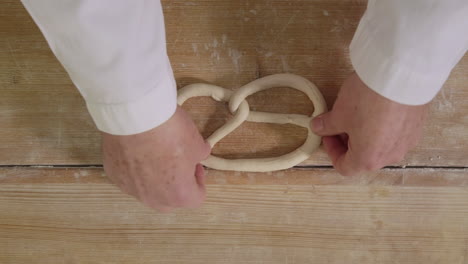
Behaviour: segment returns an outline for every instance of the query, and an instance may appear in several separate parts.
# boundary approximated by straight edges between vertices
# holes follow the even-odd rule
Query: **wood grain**
[[[468,56],[465,56],[453,72],[445,87],[431,106],[431,116],[422,142],[401,165],[431,166],[435,168],[395,168],[353,177],[343,177],[329,169],[295,169],[271,173],[238,173],[207,170],[208,198],[202,209],[194,211],[178,210],[170,214],[159,214],[143,206],[134,199],[123,194],[107,180],[101,168],[0,167],[0,263],[204,263],[301,263],[449,263],[468,264],[468,170],[442,167],[468,167]],[[301,75],[316,83],[331,105],[342,81],[352,71],[347,48],[365,6],[365,1],[281,0],[163,0],[166,19],[168,49],[179,87],[201,81],[235,89],[259,77],[274,73],[289,72]],[[0,165],[61,164],[75,165],[100,164],[100,138],[85,108],[83,100],[50,50],[41,34],[18,0],[1,0],[0,8]],[[300,145],[305,137],[305,132],[297,127],[247,123],[221,142],[214,152],[225,157],[267,157],[285,153]],[[253,110],[308,114],[313,110],[303,94],[283,87],[254,95],[248,99]],[[201,98],[190,100],[184,107],[188,109],[205,136],[223,124],[229,116],[224,105]],[[330,165],[322,151],[302,165]]]
[[[234,89],[259,77],[275,73],[290,72],[304,76],[317,84],[331,105],[342,81],[352,70],[348,57],[348,46],[361,15],[365,8],[365,1],[293,1],[199,0],[193,1],[167,0],[163,2],[166,19],[168,50],[179,86],[200,81],[211,83]],[[84,106],[84,102],[73,86],[67,75],[52,54],[37,27],[17,0],[5,0],[0,3],[0,96],[0,164],[101,164],[99,134],[96,130]],[[453,72],[444,89],[432,105],[431,117],[427,126],[424,138],[419,147],[411,153],[401,165],[436,166],[468,166],[467,152],[468,102],[468,58],[466,55]],[[225,157],[268,157],[283,154],[297,147],[303,142],[305,134],[302,129],[291,126],[249,123],[244,125],[220,143],[214,152]],[[312,110],[304,95],[283,87],[248,98],[252,108],[275,112],[308,113]],[[205,136],[221,125],[228,116],[223,105],[214,103],[207,99],[195,99],[186,106]],[[319,152],[303,165],[330,165],[323,152]]]
[[[194,211],[179,210],[169,214],[156,213],[120,192],[104,178],[101,169],[2,169],[0,173],[0,213],[0,244],[0,263],[217,263],[361,263],[466,263],[468,255],[468,202],[467,171],[423,170],[386,170],[377,174],[380,180],[352,181],[338,180],[333,172],[326,170],[303,171],[297,170],[289,171],[287,177],[278,173],[267,174],[224,173],[220,183],[219,172],[210,171],[208,178],[208,199],[201,209]],[[413,176],[421,178],[464,179],[464,184],[433,187],[423,184],[407,183]]]
[[[334,170],[327,168],[320,169],[316,168],[299,168],[281,171],[264,173],[246,172],[229,172],[206,169],[206,184],[237,185],[343,185],[388,186],[415,187],[468,187],[468,169],[454,169],[408,168],[404,169],[400,168],[383,169],[379,171],[370,173],[362,174],[352,177],[346,177],[339,174]],[[97,167],[91,168],[52,168],[39,166],[37,167],[26,167],[0,168],[0,184],[71,184],[80,183],[87,184],[104,184],[109,182],[102,168]]]

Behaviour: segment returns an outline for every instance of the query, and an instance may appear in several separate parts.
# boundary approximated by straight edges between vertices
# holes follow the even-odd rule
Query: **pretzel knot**
[[[308,129],[308,136],[305,142],[297,149],[287,154],[281,156],[268,158],[244,159],[226,159],[210,155],[202,164],[213,169],[239,171],[262,172],[280,170],[290,168],[300,163],[309,158],[312,153],[317,149],[321,142],[321,138],[312,132],[310,126],[310,122],[314,117],[323,113],[326,111],[326,104],[322,95],[315,85],[303,77],[291,74],[275,74],[258,79],[241,87],[236,91],[232,91],[218,86],[207,84],[191,84],[180,89],[177,100],[180,106],[188,99],[192,97],[206,96],[210,96],[217,101],[229,102],[229,109],[233,117],[206,139],[212,148],[219,141],[238,127],[245,121],[284,124],[292,124],[303,127]],[[286,114],[250,111],[248,103],[245,99],[250,95],[274,87],[288,87],[296,89],[306,94],[312,102],[314,106],[314,111],[311,116],[295,114]]]

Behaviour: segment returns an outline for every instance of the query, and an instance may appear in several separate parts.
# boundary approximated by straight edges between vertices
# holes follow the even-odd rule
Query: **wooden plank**
[[[461,186],[418,187],[403,181],[376,180],[370,185],[347,181],[327,182],[326,177],[339,177],[330,171],[318,170],[311,171],[293,170],[285,178],[280,174],[223,173],[224,180],[220,181],[219,172],[209,171],[208,198],[202,209],[194,211],[181,210],[168,214],[156,213],[123,194],[105,180],[100,169],[10,169],[0,170],[0,263],[223,263],[465,263],[468,258],[468,204],[467,171],[423,170],[386,170],[379,173],[381,179],[398,179],[404,176],[407,180],[414,176],[421,178],[463,178],[465,183]]]
[[[334,170],[327,168],[320,169],[318,168],[298,168],[281,171],[263,173],[247,172],[230,172],[207,169],[207,184],[212,185],[220,184],[225,185],[342,185],[386,186],[415,187],[468,187],[468,169],[448,169],[444,168],[436,169],[428,168],[424,169],[420,168],[409,168],[403,169],[399,168],[387,169],[383,169],[377,172],[361,174],[353,177],[346,177],[339,174]],[[37,167],[22,167],[0,168],[0,184],[70,184],[81,183],[86,184],[107,184],[109,182],[102,168],[98,167],[90,168],[51,168],[39,166]]]
[[[352,70],[348,57],[348,46],[361,15],[365,8],[365,1],[279,1],[199,0],[195,1],[167,0],[163,2],[166,16],[168,49],[179,86],[199,81],[208,82],[235,89],[259,77],[280,72],[290,72],[304,76],[316,83],[331,105],[342,81]],[[0,164],[101,164],[99,136],[84,106],[84,102],[74,88],[64,71],[49,50],[45,41],[19,1],[5,0],[0,3],[0,71],[0,114]],[[467,152],[468,102],[468,56],[465,56],[453,72],[444,89],[432,105],[431,115],[422,143],[399,165],[432,166],[468,166]],[[285,153],[295,148],[303,142],[305,133],[300,128],[266,124],[245,124],[219,144],[214,153],[229,157],[268,157]],[[297,92],[284,88],[278,88],[249,98],[252,109],[276,112],[310,113],[311,107],[305,97]],[[214,103],[207,99],[193,99],[186,106],[206,136],[222,124],[228,115],[223,105]],[[329,161],[323,152],[319,152],[302,165],[329,165]]]

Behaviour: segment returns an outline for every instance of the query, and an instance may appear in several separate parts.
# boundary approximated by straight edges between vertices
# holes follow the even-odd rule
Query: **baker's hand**
[[[167,121],[161,125],[149,131],[134,135],[124,136],[117,136],[103,133],[103,154],[104,168],[108,177],[125,192],[135,197],[148,206],[161,211],[166,212],[178,207],[189,208],[195,208],[201,205],[205,198],[204,169],[199,163],[208,156],[211,150],[209,145],[205,142],[192,121],[185,111],[178,107],[174,115]]]
[[[353,175],[364,172],[377,170],[392,163],[400,162],[408,151],[416,145],[420,137],[427,111],[427,105],[415,106],[403,105],[392,101],[378,94],[366,86],[355,73],[346,80],[342,86],[332,110],[312,120],[312,129],[316,134],[324,136],[323,141],[324,147],[336,170],[343,175]]]

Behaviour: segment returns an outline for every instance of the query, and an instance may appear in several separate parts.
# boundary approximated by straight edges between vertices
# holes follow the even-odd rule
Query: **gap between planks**
[[[206,180],[208,185],[302,185],[365,185],[384,186],[441,187],[468,187],[468,168],[442,168],[387,168],[376,172],[363,174],[353,177],[345,177],[340,175],[334,170],[330,168],[294,168],[288,170],[264,173],[218,171],[208,169]],[[81,183],[110,183],[101,167],[64,167],[56,167],[30,166],[0,167],[0,184],[49,184],[62,183],[66,184]]]

